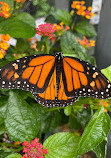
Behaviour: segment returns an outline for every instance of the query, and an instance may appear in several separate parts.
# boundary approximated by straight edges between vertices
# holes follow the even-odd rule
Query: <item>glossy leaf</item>
[[[106,158],[106,152],[107,144],[107,140],[104,140],[94,149],[93,150],[96,154],[98,157],[99,158]]]
[[[75,135],[71,133],[65,132],[60,132],[62,133],[57,133],[53,135],[46,139],[43,145],[45,146],[43,147],[48,149],[48,154],[44,157],[47,158],[69,158],[73,157],[77,147],[77,145],[79,141],[79,139],[80,137]]]
[[[68,12],[68,11],[60,9],[58,9],[55,13],[55,17],[66,25],[70,25],[71,23],[71,16]]]
[[[85,21],[84,21],[77,23],[77,24],[75,28],[76,31],[81,34],[88,37],[96,37],[97,35],[97,34],[95,30],[94,26],[92,26],[89,22]]]
[[[106,68],[101,70],[101,71],[109,80],[111,83],[111,66],[110,66]]]
[[[8,97],[4,97],[6,96],[2,97],[4,96],[0,97],[0,124],[2,124],[4,122],[5,118],[5,114],[7,106],[7,103]]]
[[[33,37],[36,33],[35,25],[35,21],[33,17],[30,14],[22,12],[23,13],[21,13],[15,17],[13,18],[11,18],[1,22],[0,25],[0,33],[4,34],[8,34],[12,37],[17,38],[28,38]]]
[[[93,149],[103,141],[108,134],[110,129],[110,119],[107,113],[104,112],[104,108],[102,106],[93,116],[89,123],[88,124],[80,140],[77,151],[77,155],[80,155],[85,153]]]
[[[3,124],[1,125],[0,126],[0,135],[4,133],[5,131],[5,125]]]
[[[11,154],[6,157],[7,158],[21,158],[22,156],[22,155],[15,153],[16,154]]]
[[[76,35],[75,35],[72,33],[68,31],[64,33],[61,38],[61,48],[63,53],[69,55],[73,54],[73,56],[74,54],[76,58],[78,56],[79,58],[78,54],[79,56],[79,52],[80,54],[81,52],[80,57],[85,55],[83,54],[87,52],[86,51],[77,41],[77,39]]]
[[[40,132],[42,133],[46,133],[47,131],[51,131],[57,127],[59,125],[61,118],[60,112],[56,111],[52,112],[53,111],[49,112],[41,105],[37,104],[33,104],[32,106],[38,117],[38,121],[40,126]]]
[[[11,90],[8,102],[8,105],[6,114],[6,118],[5,123],[8,134],[11,140],[15,141],[19,141],[22,142],[26,140],[32,140],[37,134],[39,129],[39,125],[37,120],[37,116],[36,114],[28,104],[18,95],[12,91]]]

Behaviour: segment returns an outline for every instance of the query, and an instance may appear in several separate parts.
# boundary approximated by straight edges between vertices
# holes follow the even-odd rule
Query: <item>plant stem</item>
[[[49,47],[48,42],[48,38],[46,38],[46,46],[47,54],[49,54]]]
[[[21,147],[17,145],[16,145],[3,142],[4,143],[0,143],[1,146],[4,147],[2,146],[7,146],[17,148]]]
[[[76,23],[77,17],[77,15],[76,15],[73,22],[71,26],[71,30],[74,31],[74,28]]]

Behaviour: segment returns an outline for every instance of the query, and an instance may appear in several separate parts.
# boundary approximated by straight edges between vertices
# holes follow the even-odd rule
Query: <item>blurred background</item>
[[[106,1],[102,0],[85,0],[86,2],[86,6],[92,6],[92,12],[96,15],[90,19],[90,22],[95,26],[98,35],[94,52],[93,52],[95,56],[98,68],[102,69],[110,65],[111,63],[111,54],[110,56],[111,50],[111,30],[110,32],[111,24],[110,15],[111,15],[110,11],[111,1],[109,0]],[[38,19],[40,20],[36,22],[38,26],[41,22],[45,19],[40,17],[44,17],[52,12],[54,8],[59,9],[64,9],[68,11],[72,10],[71,9],[71,4],[73,0],[33,0],[29,0],[27,6],[23,9],[36,17],[37,21]]]

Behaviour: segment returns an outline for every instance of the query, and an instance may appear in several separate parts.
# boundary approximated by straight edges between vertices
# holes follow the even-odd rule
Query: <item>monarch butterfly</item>
[[[55,54],[55,56],[51,55],[41,54],[43,55],[34,55],[21,58],[14,61],[6,65],[0,69],[0,88],[17,89],[22,89],[27,91],[31,91],[37,102],[43,105],[43,106],[52,107],[64,107],[74,103],[80,96],[87,96],[104,99],[105,98],[111,97],[111,84],[107,78],[96,68],[90,64],[77,58],[66,56],[68,57],[64,57],[61,52]]]

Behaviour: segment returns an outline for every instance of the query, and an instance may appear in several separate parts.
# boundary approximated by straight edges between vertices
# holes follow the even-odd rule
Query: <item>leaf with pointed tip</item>
[[[107,144],[107,140],[104,140],[94,149],[93,150],[99,158],[106,158],[106,152]]]
[[[68,11],[60,9],[58,9],[55,13],[55,18],[61,21],[66,25],[70,25],[71,23],[71,16]]]
[[[62,133],[57,133],[53,135],[46,139],[43,145],[45,146],[43,147],[48,149],[48,154],[46,154],[45,158],[71,158],[73,157],[77,147],[77,145],[79,141],[80,137],[71,133],[65,132],[60,132]]]
[[[26,140],[32,140],[37,134],[39,130],[39,125],[37,120],[37,116],[36,114],[28,104],[27,102],[23,100],[23,98],[16,94],[16,93],[12,91],[8,94],[10,94],[8,102],[8,108],[7,106],[6,116],[5,125],[9,136],[11,140],[15,141],[19,141],[22,142]]]
[[[111,82],[111,66],[110,66],[106,68],[101,70],[102,73],[107,77],[110,82]]]
[[[104,111],[104,107],[101,107],[93,116],[89,122],[80,140],[77,150],[76,156],[83,154],[97,147],[107,136],[109,132],[110,128],[110,119],[107,113],[105,112]]]
[[[80,33],[85,36],[90,37],[96,37],[97,35],[96,31],[95,30],[94,26],[93,26],[87,21],[83,21],[78,23],[77,24],[75,28],[78,33]]]

